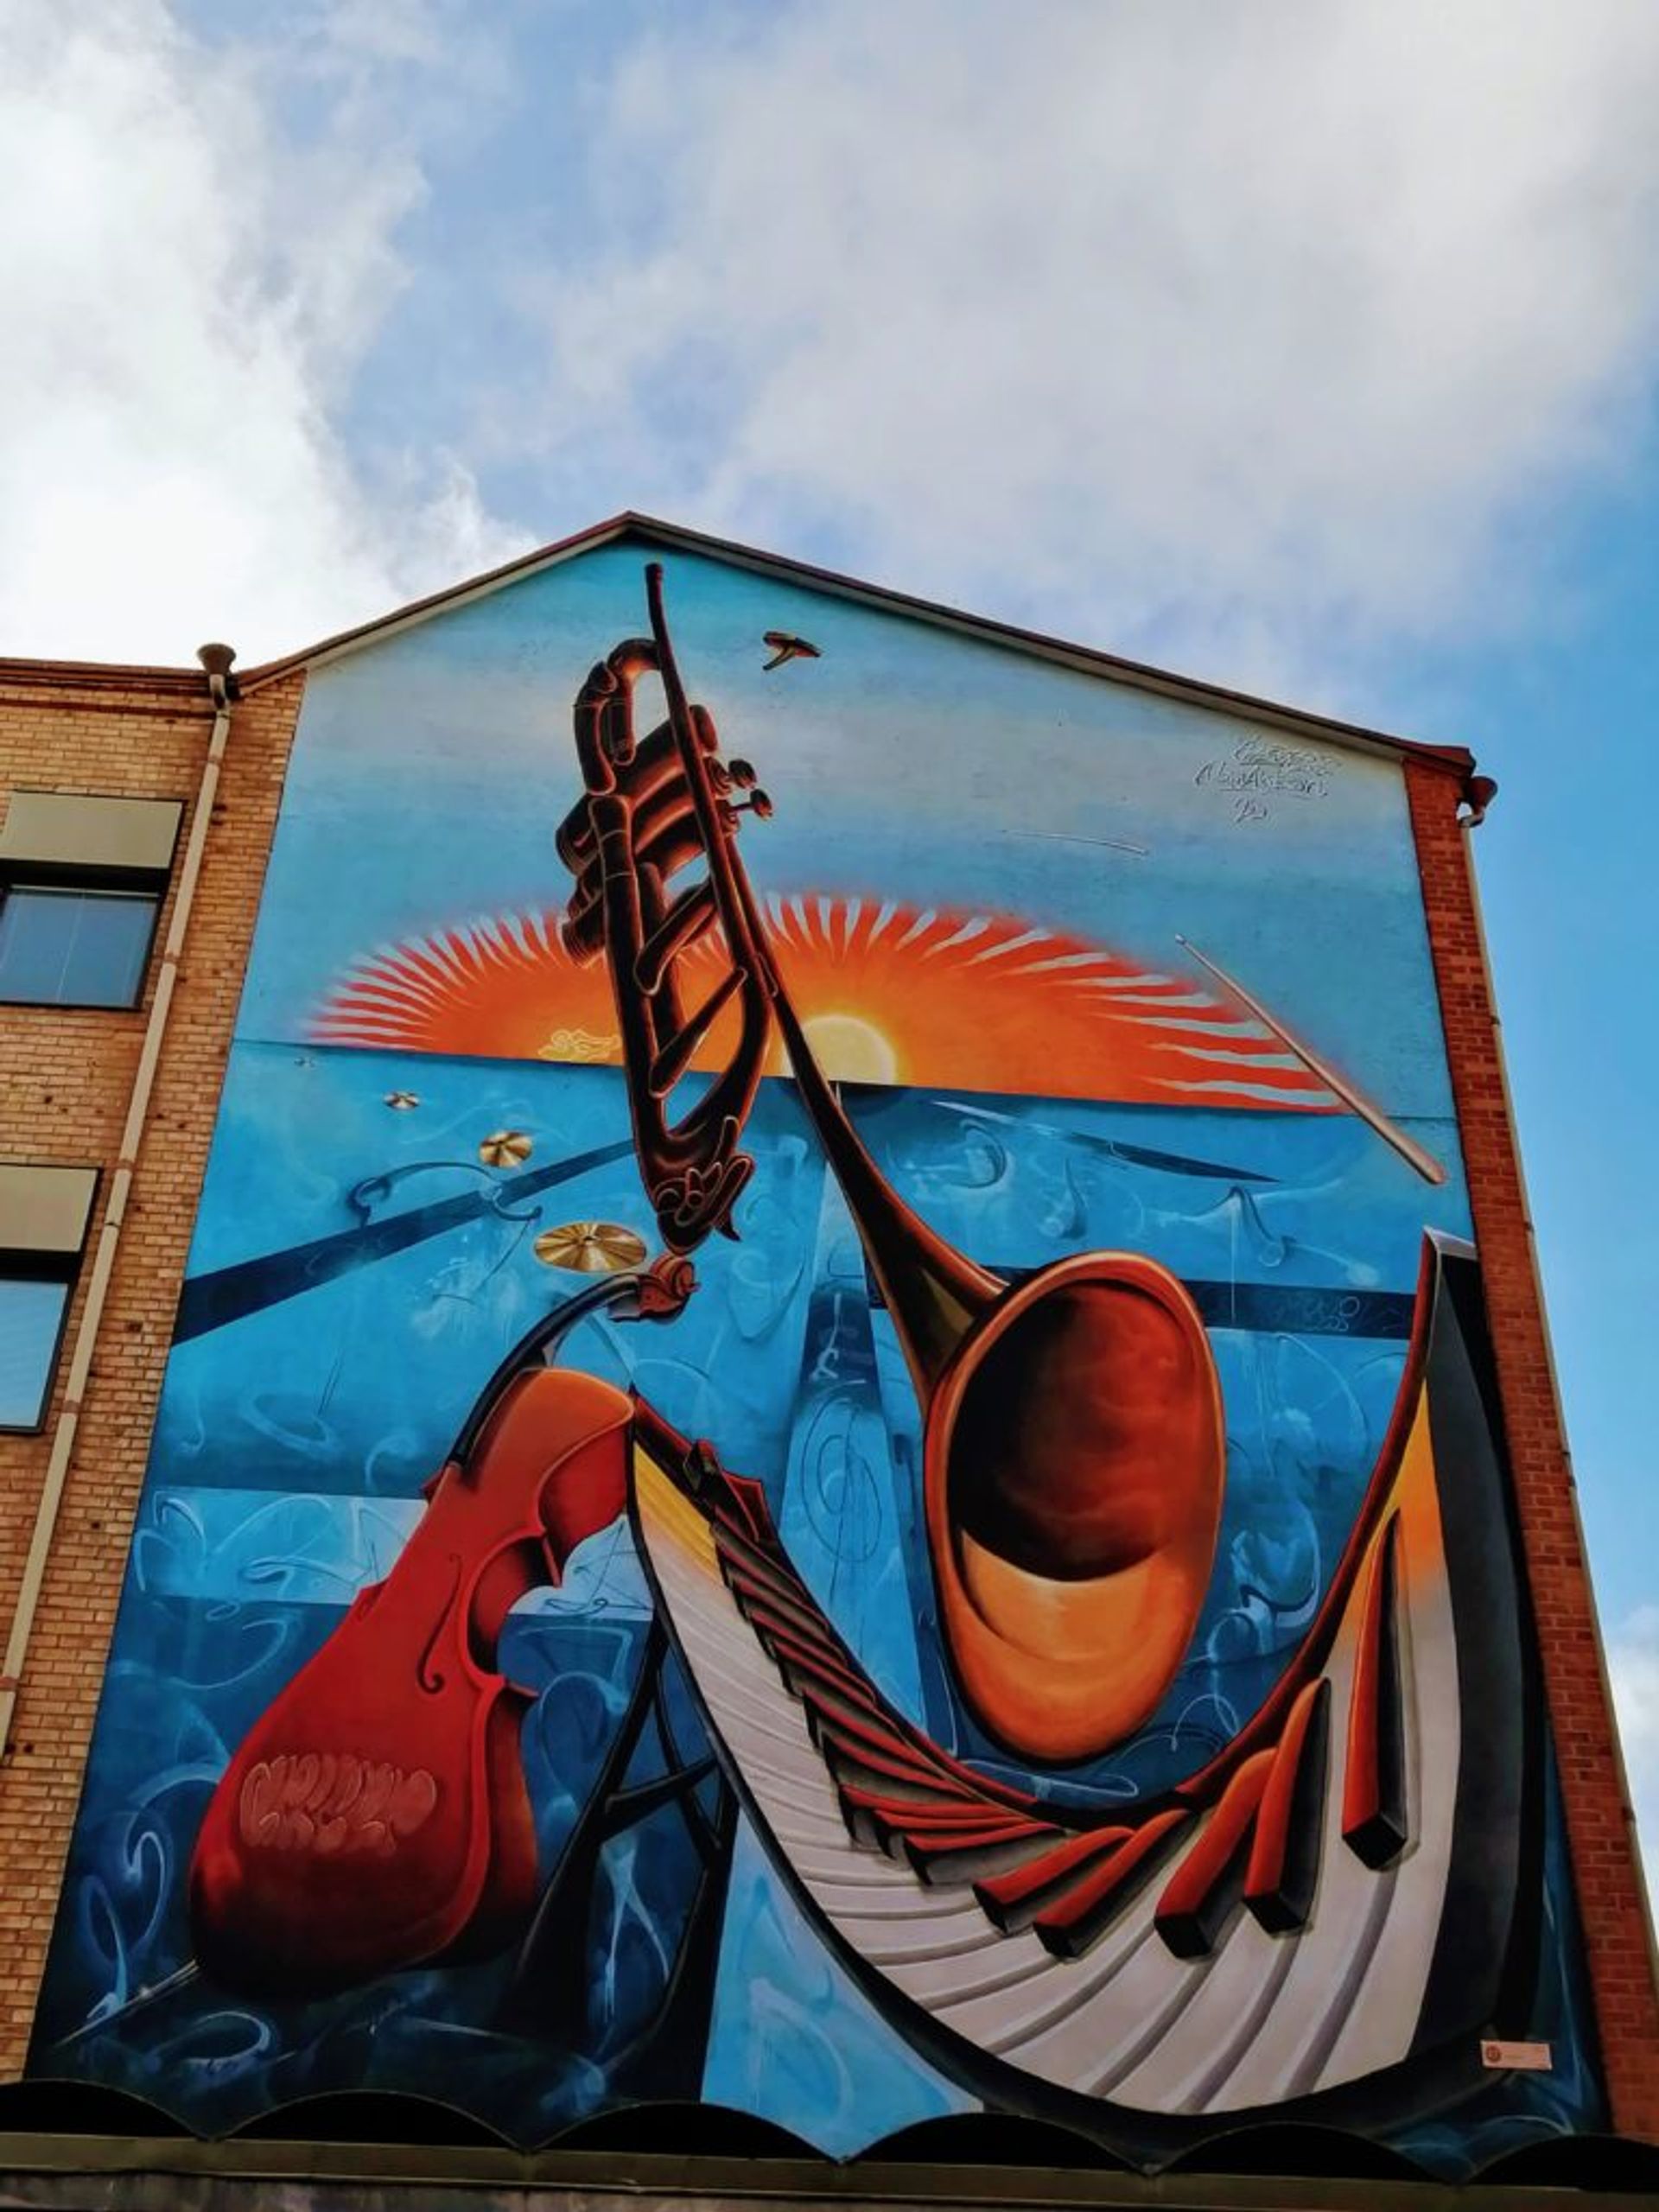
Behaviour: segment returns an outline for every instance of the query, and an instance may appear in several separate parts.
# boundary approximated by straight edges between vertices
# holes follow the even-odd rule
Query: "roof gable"
[[[563,539],[241,675],[244,693],[296,671],[318,669],[602,547],[624,543],[699,556],[862,605],[1080,673],[1354,749],[1420,760],[1466,780],[1475,768],[1474,756],[1465,747],[1433,746],[1157,668],[1088,646],[979,615],[634,512],[626,511]]]

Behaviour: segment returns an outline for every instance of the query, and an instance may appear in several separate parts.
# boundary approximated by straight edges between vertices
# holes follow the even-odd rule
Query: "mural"
[[[1291,2118],[1361,2130],[1455,2175],[1535,2136],[1604,2120],[1457,1139],[1397,765],[1332,751],[742,569],[617,543],[353,653],[313,677],[285,796],[41,2004],[30,2070],[135,2090],[207,2133],[334,2088],[434,2096],[531,2145],[624,2104],[695,2100],[753,2113],[842,2156],[925,2118],[985,2109],[1055,2119],[1149,2166],[1226,2127]],[[1546,2070],[1493,2064],[1492,2040],[1548,2043]]]

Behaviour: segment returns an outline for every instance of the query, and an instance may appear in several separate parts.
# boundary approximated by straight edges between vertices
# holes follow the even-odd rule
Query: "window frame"
[[[66,997],[38,998],[11,995],[0,985],[0,1008],[10,1007],[111,1014],[132,1013],[144,1007],[162,909],[166,902],[171,872],[104,865],[16,859],[0,861],[0,912],[14,893],[35,891],[48,894],[143,898],[150,903],[150,916],[132,997],[122,1002]]]
[[[37,1413],[30,1423],[0,1421],[0,1436],[43,1434],[49,1422],[76,1295],[105,1179],[104,1167],[92,1162],[0,1159],[0,1280],[14,1282],[46,1282],[61,1285],[64,1294],[58,1325],[43,1371]]]
[[[57,1327],[43,1373],[37,1415],[32,1422],[14,1422],[0,1418],[0,1436],[41,1436],[47,1430],[86,1245],[73,1253],[44,1252],[0,1247],[0,1282],[43,1281],[63,1285],[65,1294]]]

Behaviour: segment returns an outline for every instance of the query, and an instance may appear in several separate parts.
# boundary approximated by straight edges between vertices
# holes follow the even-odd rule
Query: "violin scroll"
[[[632,1279],[631,1294],[614,1306],[614,1316],[619,1319],[671,1320],[683,1309],[696,1285],[696,1269],[689,1259],[677,1253],[664,1253]]]

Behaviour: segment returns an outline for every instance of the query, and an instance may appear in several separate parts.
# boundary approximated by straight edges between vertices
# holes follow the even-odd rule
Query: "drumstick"
[[[1432,1185],[1443,1185],[1448,1179],[1445,1166],[1389,1119],[1384,1112],[1287,1028],[1258,1000],[1215,962],[1178,932],[1176,940],[1310,1071]]]

